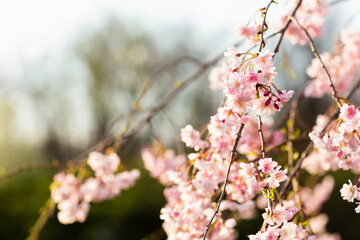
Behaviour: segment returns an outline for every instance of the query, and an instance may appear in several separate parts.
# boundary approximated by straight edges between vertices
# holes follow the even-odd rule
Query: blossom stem
[[[292,179],[301,168],[303,161],[308,155],[312,149],[313,145],[313,142],[310,142],[304,151],[301,156],[297,161],[297,162],[294,168],[290,174],[288,178],[284,184],[280,192],[280,196],[283,197],[287,191],[289,187],[292,180]],[[358,82],[351,91],[346,98],[347,99],[351,98],[351,97],[356,91],[360,86],[360,80],[359,78]],[[328,126],[330,123],[339,112],[339,110],[337,110],[330,118],[328,123],[325,126]],[[321,133],[322,134],[326,129],[326,127],[325,127]]]
[[[237,146],[239,141],[241,137],[242,132],[245,125],[246,124],[241,124],[232,148],[231,156],[229,160],[229,164],[228,165],[225,179],[222,192],[218,200],[216,209],[209,222],[206,226],[206,229],[203,236],[203,240],[205,240],[208,233],[210,227],[215,217],[219,211],[221,204],[222,200],[224,199],[226,188],[228,182],[231,166],[235,159],[237,151]]]
[[[332,91],[332,96],[333,98],[336,102],[339,108],[341,108],[342,105],[340,100],[337,94],[335,87],[333,83],[330,75],[327,68],[325,66],[323,62],[314,45],[314,43],[310,35],[306,29],[300,24],[294,16],[293,16],[289,19],[293,22],[299,27],[301,28],[301,29],[306,35],[309,41],[310,47],[314,55],[319,61],[327,77],[330,87]]]
[[[264,13],[263,22],[261,28],[260,34],[261,38],[261,40],[259,48],[259,50],[257,51],[261,52],[262,48],[265,47],[264,34],[265,29],[264,29],[266,25],[266,29],[267,28],[266,19],[267,13],[269,8],[272,3],[276,3],[275,2],[274,0],[271,0],[267,6]]]
[[[280,32],[281,34],[279,39],[274,50],[274,54],[276,54],[279,50],[281,43],[285,33],[291,22],[290,18],[289,19],[286,24],[282,29]],[[290,17],[292,17],[295,16],[296,13],[302,2],[302,0],[299,0],[298,4],[297,5],[293,11]]]

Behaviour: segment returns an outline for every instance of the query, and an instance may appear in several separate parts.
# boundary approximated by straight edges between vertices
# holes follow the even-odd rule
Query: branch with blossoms
[[[352,87],[357,71],[360,67],[360,33],[342,32],[333,53],[326,52],[319,54],[312,39],[321,36],[325,17],[331,4],[326,0],[301,0],[293,2],[290,11],[279,18],[277,22],[271,23],[267,19],[270,7],[276,1],[270,0],[266,7],[259,10],[251,21],[234,29],[235,35],[251,47],[246,51],[239,51],[238,45],[228,47],[224,53],[207,62],[190,57],[176,59],[161,68],[147,81],[134,104],[134,108],[126,115],[125,131],[111,135],[115,122],[111,125],[99,142],[81,155],[74,165],[56,174],[51,185],[51,199],[33,229],[31,236],[35,239],[57,205],[59,222],[66,224],[85,221],[91,203],[115,198],[123,191],[133,186],[139,177],[139,171],[135,169],[130,171],[124,170],[118,155],[137,134],[182,91],[225,56],[225,63],[220,67],[214,67],[209,76],[210,88],[224,92],[224,100],[205,126],[198,130],[189,124],[180,130],[180,138],[187,148],[187,155],[167,149],[159,139],[150,147],[144,147],[141,152],[145,168],[166,187],[164,193],[167,203],[161,210],[160,217],[163,221],[163,227],[169,239],[220,239],[231,240],[239,237],[235,226],[242,221],[256,217],[256,207],[262,210],[263,223],[258,232],[247,236],[251,240],[274,239],[340,239],[337,234],[326,233],[325,226],[328,217],[321,213],[321,206],[331,194],[334,184],[334,178],[327,176],[314,186],[301,186],[299,181],[302,171],[323,176],[338,169],[351,170],[356,173],[360,172],[360,114],[358,106],[348,100],[358,86]],[[280,51],[281,42],[286,38],[294,44],[309,44],[315,57],[305,72],[311,79],[293,101],[286,127],[281,130],[274,127],[274,121],[271,116],[283,110],[294,94],[294,90],[281,90],[276,81],[278,75],[273,57]],[[155,105],[148,109],[141,109],[141,101],[161,73],[184,61],[190,61],[198,66],[197,70],[166,95]],[[295,121],[300,101],[303,97],[319,98],[326,94],[331,95],[338,107],[335,111],[330,106],[329,115],[319,115],[316,124],[308,136],[297,132]],[[343,184],[341,195],[345,200],[359,204],[355,211],[360,213],[360,182]],[[312,140],[302,152],[295,152],[295,141]],[[268,39],[280,35],[273,52],[268,51]],[[285,162],[274,152],[279,149],[288,154]],[[141,111],[146,114],[135,123],[134,116]],[[345,98],[341,97],[352,88],[352,92]],[[274,31],[272,35],[264,36],[267,31]],[[313,226],[323,225],[320,229]]]
[[[264,47],[263,31],[268,28],[265,17],[272,0],[267,7],[259,10],[262,16],[262,24],[245,24],[235,30],[236,35],[246,39],[247,44],[259,45],[259,52],[255,53],[249,52],[239,53],[231,46],[224,54],[228,61],[221,68],[217,68],[212,71],[209,78],[212,89],[222,89],[226,97],[225,103],[220,106],[216,114],[210,118],[206,136],[202,139],[203,131],[199,131],[188,125],[181,131],[182,139],[186,146],[195,150],[189,154],[187,162],[182,159],[175,165],[168,156],[174,156],[174,151],[169,155],[168,150],[159,153],[149,148],[143,151],[143,159],[148,170],[166,186],[164,193],[168,203],[161,211],[160,218],[164,220],[163,226],[170,239],[235,239],[237,234],[234,228],[237,221],[249,218],[253,198],[260,193],[266,201],[263,226],[257,234],[249,235],[249,239],[316,239],[316,236],[322,237],[329,236],[324,230],[312,229],[311,225],[317,221],[327,221],[324,215],[318,215],[322,204],[328,197],[335,183],[331,177],[327,177],[313,189],[299,186],[299,181],[293,177],[299,177],[302,162],[309,162],[308,158],[313,156],[312,143],[303,152],[300,158],[296,157],[291,140],[295,134],[294,126],[296,107],[290,113],[293,123],[289,125],[288,140],[278,132],[276,137],[263,128],[265,114],[271,114],[280,110],[292,95],[292,92],[281,91],[272,81],[276,75],[272,52],[260,53]],[[323,73],[314,75],[312,71],[319,69],[315,60],[307,72],[309,76],[315,78],[304,89],[302,96],[313,96],[312,89],[325,93],[330,92],[343,112],[355,112],[343,108],[347,100],[338,96],[337,92],[342,93],[351,87],[341,86],[339,79],[333,79],[334,73],[326,67],[329,63],[319,55],[314,47],[310,34],[316,37],[320,36],[323,22],[316,22],[327,13],[330,4],[326,1],[297,1],[290,15],[285,15],[282,19],[281,35],[275,50],[278,51],[283,37],[287,37],[294,43],[305,44],[309,42]],[[266,156],[265,145],[279,145],[282,141],[288,144],[288,166],[282,166],[270,156]],[[248,159],[235,160],[234,149]],[[161,161],[164,165],[161,172],[151,166],[157,166]],[[321,83],[325,87],[313,89],[313,85]],[[295,14],[301,24],[294,24]],[[276,190],[286,180],[280,193]],[[293,193],[289,192],[290,181],[293,186]],[[344,43],[344,56],[349,53]],[[353,187],[348,187],[352,192],[356,192]],[[221,175],[225,175],[225,180],[221,181]],[[344,116],[340,114],[340,119],[344,121]],[[309,202],[315,204],[311,209]],[[332,237],[336,238],[339,236],[333,233]],[[332,127],[326,127],[325,133]],[[261,159],[255,159],[260,153]],[[314,140],[312,132],[309,137]],[[291,174],[286,175],[291,168]],[[316,195],[322,191],[322,196]],[[274,144],[281,137],[281,141]],[[293,161],[297,162],[293,168]],[[353,43],[349,40],[349,46]],[[257,121],[253,115],[257,115]],[[353,73],[349,71],[348,76]]]

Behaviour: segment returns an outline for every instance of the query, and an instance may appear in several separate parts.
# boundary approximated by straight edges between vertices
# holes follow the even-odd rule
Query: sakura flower
[[[355,212],[358,213],[360,213],[360,202],[357,202],[358,206],[355,208]]]
[[[273,210],[271,215],[269,216],[268,217],[269,211],[269,209],[267,208],[265,209],[266,211],[267,212],[262,214],[262,215],[265,220],[266,218],[266,222],[271,225],[276,225],[281,226],[279,225],[284,224],[288,221],[293,218],[293,217],[297,211],[297,209],[295,208],[291,208],[289,209],[284,206],[277,205]]]
[[[281,234],[279,239],[282,240],[291,240],[295,239],[296,235],[297,225],[295,223],[291,222],[286,222],[281,229],[280,234]]]
[[[285,181],[287,178],[286,173],[287,175],[287,169],[283,170],[280,170],[281,166],[278,166],[273,173],[271,173],[269,178],[267,178],[267,181],[270,186],[270,187],[275,188],[279,187],[281,182]]]
[[[253,37],[257,34],[258,31],[257,30],[254,26],[244,25],[239,25],[239,26],[233,29],[235,34],[235,36],[240,37],[238,38],[244,37],[248,39],[252,38]]]
[[[348,201],[349,202],[353,202],[356,197],[357,197],[359,189],[358,191],[358,188],[356,186],[352,185],[351,181],[349,179],[349,184],[343,184],[343,186],[340,191],[343,198],[343,199]]]
[[[168,177],[166,173],[168,171],[173,170],[180,166],[186,162],[186,158],[182,155],[176,155],[174,151],[169,149],[163,150],[164,149],[159,150],[158,154],[156,154],[156,149],[144,148],[141,151],[141,153],[145,168],[149,171],[151,176],[158,179],[162,184],[166,185],[170,184]]]
[[[222,78],[224,75],[224,71],[223,73],[222,68],[218,67],[214,67],[211,71],[208,78],[209,82],[209,88],[214,91],[221,89],[222,89],[221,84]]]
[[[196,130],[190,125],[187,125],[185,128],[181,129],[181,140],[185,143],[187,147],[191,147],[195,149],[195,151],[197,151],[201,148],[203,148],[207,147],[207,143],[206,142],[201,140],[200,137],[200,133]]]
[[[259,165],[258,169],[262,171],[265,174],[269,174],[274,173],[275,169],[275,168],[278,164],[277,162],[273,161],[272,162],[272,158],[264,158],[259,161]]]
[[[95,172],[96,176],[100,177],[106,175],[114,173],[117,169],[120,162],[120,159],[116,153],[112,153],[108,155],[103,155],[102,153],[96,152],[91,152],[89,155],[88,161],[87,161],[89,165]]]
[[[57,208],[59,209],[58,216],[59,221],[64,224],[70,224],[76,222],[84,222],[88,214],[90,207],[89,202],[99,202],[107,199],[111,199],[120,194],[121,190],[130,188],[139,177],[140,173],[138,170],[126,171],[116,174],[114,174],[118,167],[120,160],[118,156],[114,153],[108,155],[104,155],[99,152],[90,152],[88,160],[88,164],[94,172],[95,177],[85,177],[85,179],[78,179],[73,173],[66,174],[62,171],[54,176],[54,181],[51,185],[51,196],[53,201],[57,204]]]
[[[340,114],[339,116],[342,120],[347,121],[351,121],[356,114],[356,109],[354,105],[349,105],[345,103],[345,105],[344,103],[340,109]]]

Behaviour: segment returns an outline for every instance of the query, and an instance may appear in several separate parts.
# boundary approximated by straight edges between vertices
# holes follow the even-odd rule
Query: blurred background
[[[145,81],[161,66],[179,57],[190,56],[205,62],[222,53],[226,47],[238,41],[233,35],[232,28],[251,19],[257,10],[267,5],[268,1],[227,0],[223,1],[187,0],[153,1],[77,0],[48,1],[42,0],[27,1],[15,0],[11,1],[0,1],[0,120],[0,239],[25,239],[50,195],[49,186],[56,171],[51,163],[57,162],[61,167],[95,144],[114,120],[131,109]],[[160,138],[167,147],[177,148],[175,140],[180,129],[190,123],[196,128],[202,127],[215,112],[222,99],[222,93],[209,91],[207,78],[210,68],[152,120],[152,128],[145,127],[120,154],[122,161],[129,169],[138,168],[143,172],[135,186],[114,200],[92,204],[88,218],[84,224],[61,225],[54,214],[46,224],[40,235],[40,239],[165,239],[165,235],[161,229],[160,210],[165,203],[162,193],[163,187],[144,170],[140,156],[141,145],[150,144],[156,138]],[[353,210],[354,206],[342,200],[338,189],[352,176],[349,172],[339,172],[332,198],[322,209],[329,215],[328,231],[340,233],[344,239],[360,239],[358,228],[360,218]],[[276,60],[279,73],[277,85],[285,89],[298,89],[308,80],[304,71],[313,56],[307,47],[294,46],[285,41]],[[323,37],[316,40],[319,51],[330,51],[339,31],[344,27],[358,31],[360,2],[348,0],[334,5],[326,20]],[[153,106],[167,93],[199,67],[193,62],[184,62],[170,69],[159,77],[142,102],[143,110]],[[317,113],[322,113],[331,102],[327,97],[320,100],[307,99],[301,104],[300,109],[309,130],[313,124]],[[240,239],[258,230],[261,222],[254,220],[239,224]],[[279,1],[279,5],[273,5],[269,12],[270,21],[282,12],[287,1]],[[113,128],[115,133],[121,131],[122,121],[118,121]],[[270,47],[276,41],[276,37],[268,42]],[[26,170],[30,166],[36,166],[34,170]],[[9,173],[22,172],[9,177]]]

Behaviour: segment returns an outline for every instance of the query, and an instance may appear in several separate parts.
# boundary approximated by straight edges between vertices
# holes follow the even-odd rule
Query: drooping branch
[[[266,157],[265,146],[265,142],[262,129],[262,124],[263,126],[262,120],[260,115],[257,116],[258,124],[258,131],[260,139],[261,144],[261,148],[262,158],[265,158]]]
[[[55,209],[56,204],[55,203],[52,199],[48,199],[48,200],[45,205],[42,209],[39,217],[34,225],[30,229],[30,233],[26,240],[37,240],[39,236],[40,232],[46,223],[49,217],[51,216]]]
[[[280,31],[280,37],[274,49],[274,53],[276,54],[279,50],[281,43],[286,31],[289,26],[291,22],[290,18],[295,16],[296,13],[302,3],[302,0],[299,0],[299,1],[289,18],[286,24]]]
[[[226,175],[223,187],[223,189],[217,203],[217,206],[215,211],[206,227],[206,228],[205,232],[203,236],[203,240],[205,240],[208,233],[210,227],[214,219],[218,213],[222,202],[225,196],[226,188],[229,179],[230,169],[231,171],[231,166],[235,159],[237,152],[237,146],[241,137],[242,132],[245,125],[246,124],[241,124],[232,148],[231,155],[227,169]]]
[[[263,17],[263,21],[261,27],[260,35],[261,39],[259,47],[259,50],[257,51],[261,52],[261,51],[265,46],[264,35],[264,31],[267,30],[268,28],[268,27],[266,23],[266,19],[269,8],[272,3],[276,3],[275,2],[274,0],[271,0],[265,9]],[[264,28],[266,27],[266,29]]]
[[[301,28],[301,29],[306,35],[309,41],[309,44],[314,55],[319,61],[321,65],[321,66],[325,73],[331,89],[333,98],[336,102],[339,108],[342,106],[341,102],[338,96],[334,85],[330,75],[327,68],[326,68],[324,63],[323,62],[314,45],[314,43],[310,35],[306,29],[299,23],[295,17],[290,17],[291,21]]]
[[[57,163],[39,162],[40,163],[21,165],[9,170],[2,174],[0,174],[0,181],[13,177],[24,172],[37,170],[44,169],[62,169],[63,167],[58,165]]]
[[[298,159],[296,164],[288,178],[284,184],[280,192],[280,196],[283,197],[288,190],[289,187],[292,180],[292,179],[301,168],[302,164],[304,160],[309,154],[313,147],[313,142],[311,141],[306,148],[299,159]],[[329,119],[328,123],[326,124],[324,128],[321,132],[321,135],[326,129],[326,128],[337,115],[339,113],[339,109],[336,109],[338,110],[334,112]],[[352,96],[360,86],[360,78],[357,83],[350,92],[346,98],[347,99],[351,98]]]

